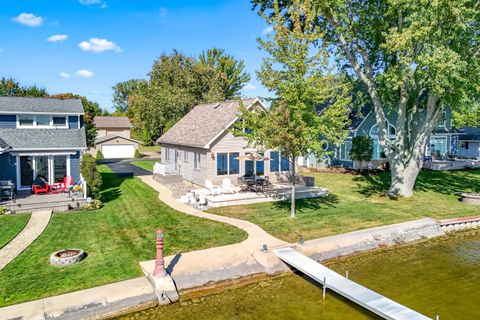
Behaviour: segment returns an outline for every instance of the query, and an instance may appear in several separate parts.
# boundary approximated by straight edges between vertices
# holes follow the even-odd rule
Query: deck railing
[[[165,175],[174,173],[174,165],[172,164],[156,162],[154,166],[154,170],[153,171],[154,175],[160,175],[165,176]]]

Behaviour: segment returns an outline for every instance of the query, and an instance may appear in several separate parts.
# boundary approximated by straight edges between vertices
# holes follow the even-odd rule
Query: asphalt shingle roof
[[[195,107],[163,135],[156,141],[160,143],[198,147],[203,148],[218,134],[224,130],[237,118],[238,112],[238,101],[226,101],[214,103],[199,105]],[[256,98],[242,100],[244,108],[250,106],[256,99]]]
[[[118,138],[119,139],[123,139],[141,144],[143,144],[139,141],[131,138],[124,137],[119,135],[104,135],[106,136],[98,137],[96,138],[95,143],[98,144],[103,143],[103,142]]]
[[[97,129],[100,128],[126,128],[131,129],[132,125],[128,117],[103,116],[98,116],[94,118],[94,123]]]
[[[468,141],[476,140],[480,140],[480,128],[474,127],[464,127],[457,130],[457,133],[459,133],[459,140],[465,140],[463,141],[470,140]]]
[[[79,129],[22,129],[0,128],[0,136],[2,140],[14,150],[23,149],[31,149],[35,150],[48,149],[53,149],[57,148],[62,149],[75,149],[86,148],[86,139],[84,127],[83,127]]]
[[[20,97],[8,97],[0,96],[0,113],[4,112],[13,113],[11,112],[34,113],[42,112],[55,113],[84,114],[83,106],[80,99],[64,99],[42,98]]]
[[[0,140],[0,149],[7,149],[9,146],[1,137]]]

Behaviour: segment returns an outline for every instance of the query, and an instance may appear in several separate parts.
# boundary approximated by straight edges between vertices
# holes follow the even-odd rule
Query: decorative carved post
[[[164,246],[163,240],[164,236],[163,234],[163,230],[159,229],[158,229],[156,233],[156,253],[155,268],[153,274],[153,276],[157,277],[160,276],[165,276],[167,273],[165,269],[163,254],[163,244]]]

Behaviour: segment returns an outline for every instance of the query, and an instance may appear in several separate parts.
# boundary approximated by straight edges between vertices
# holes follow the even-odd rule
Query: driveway
[[[130,163],[133,160],[116,160],[118,161],[114,161],[107,163],[110,168],[119,176],[121,177],[136,176],[141,176],[152,175],[152,173],[148,171],[138,167]]]

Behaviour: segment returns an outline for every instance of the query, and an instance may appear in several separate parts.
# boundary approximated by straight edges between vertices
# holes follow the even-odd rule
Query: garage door
[[[134,158],[135,148],[133,144],[131,145],[102,145],[101,150],[103,155],[105,159],[129,158]]]

